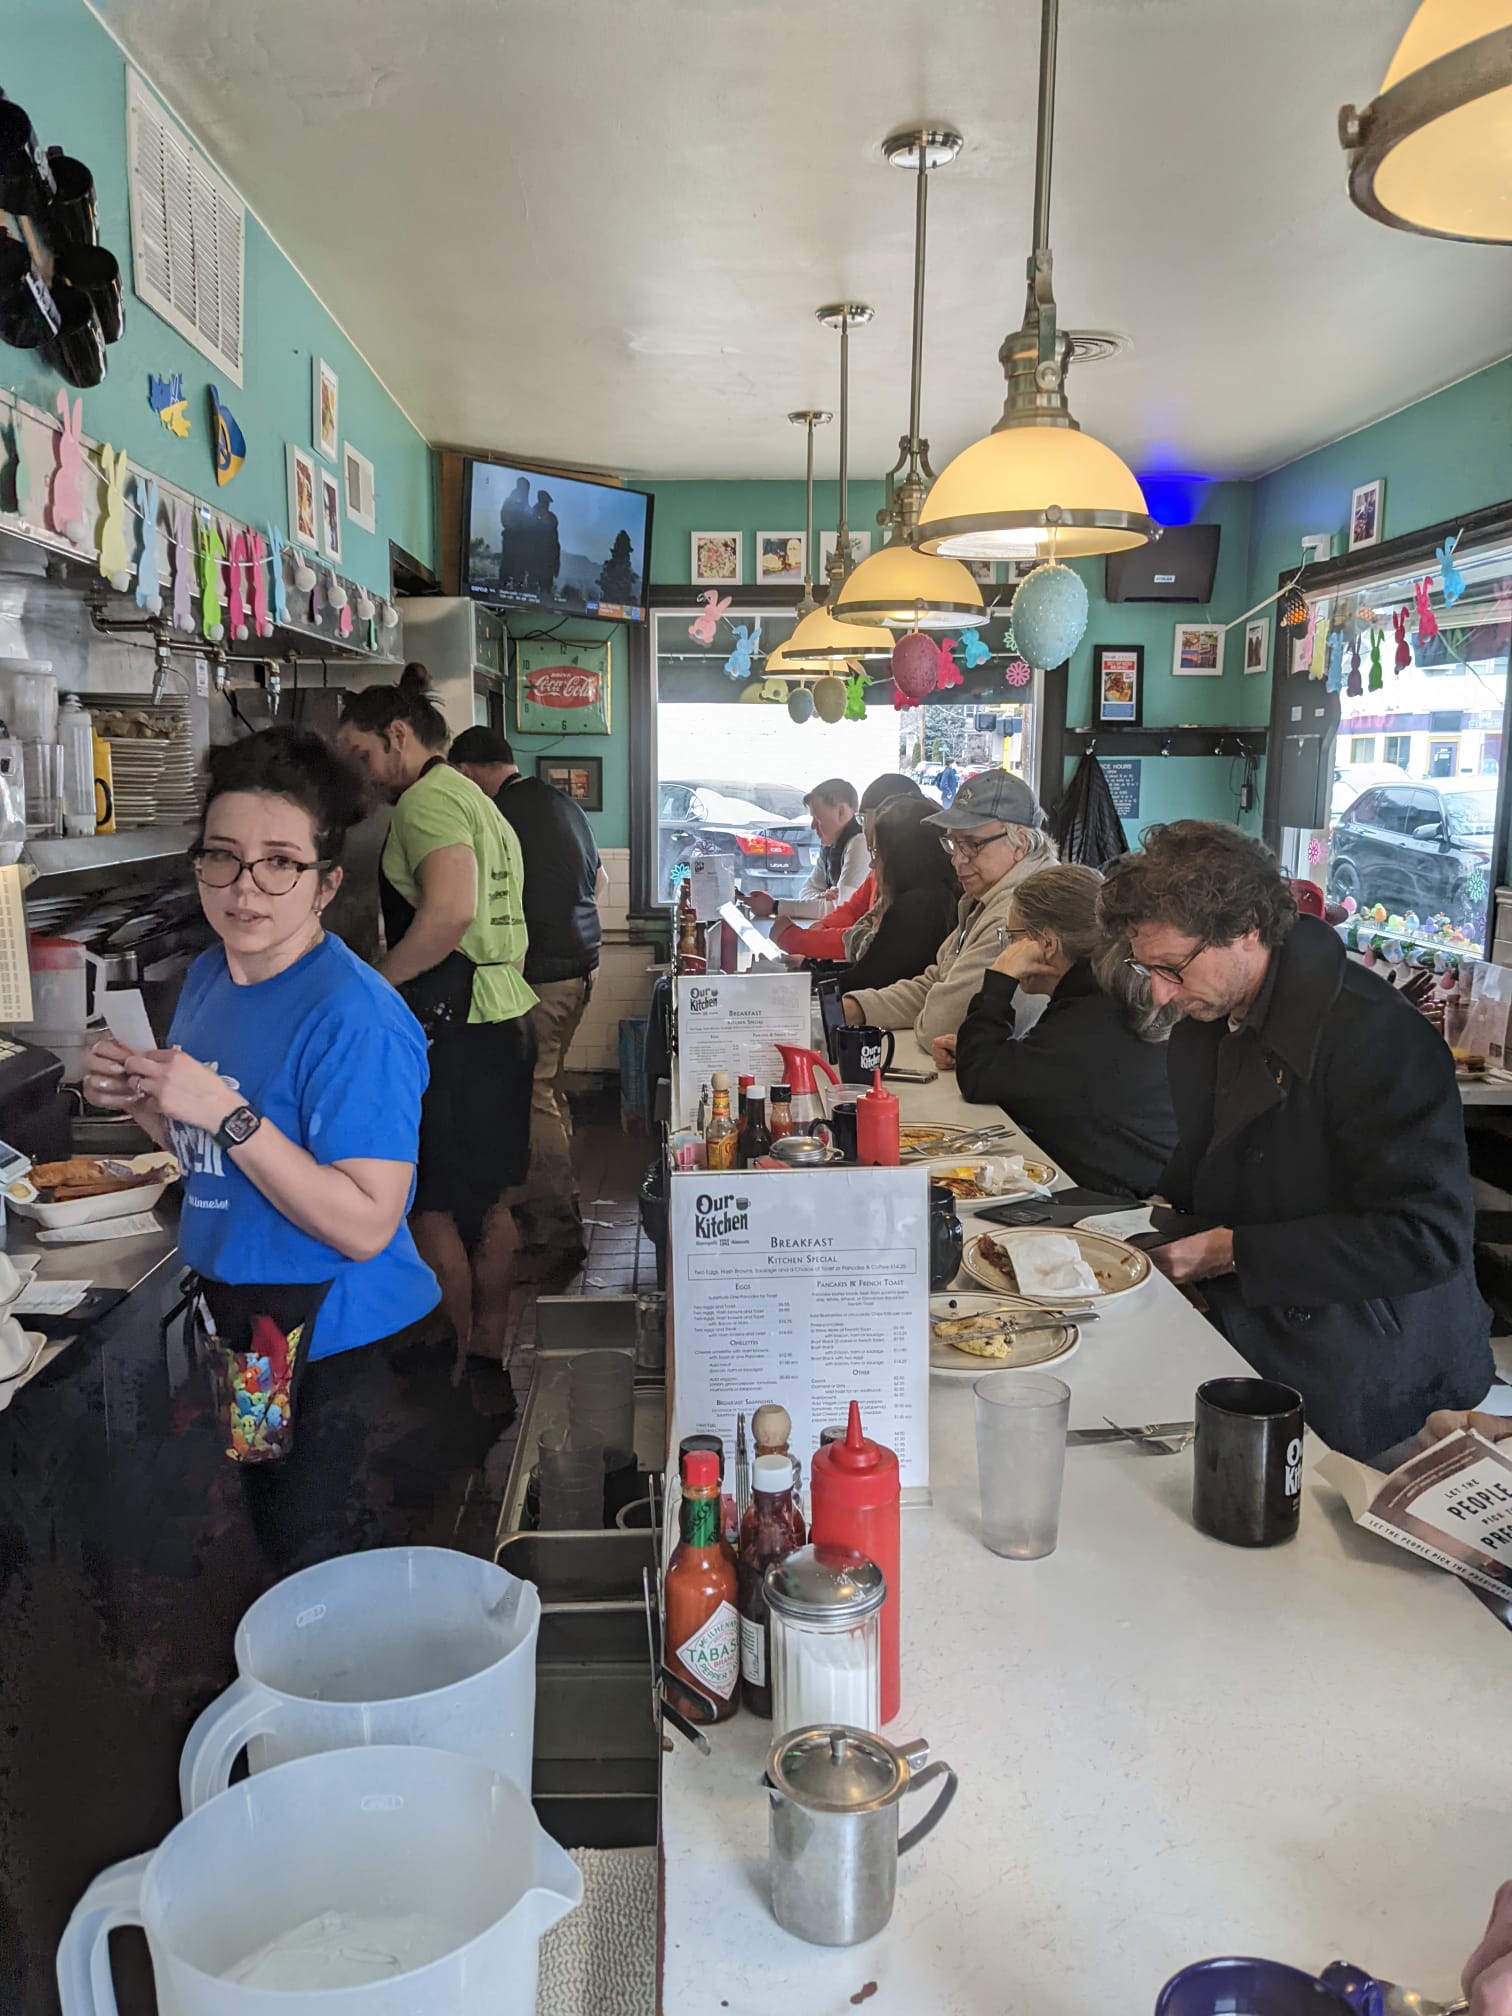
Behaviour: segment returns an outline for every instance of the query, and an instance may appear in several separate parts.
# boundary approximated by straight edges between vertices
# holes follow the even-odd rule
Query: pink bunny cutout
[[[1413,585],[1418,617],[1417,634],[1420,642],[1426,642],[1437,636],[1439,627],[1429,599],[1432,586],[1432,576],[1428,575]]]
[[[172,621],[175,628],[187,632],[194,629],[193,597],[194,585],[193,523],[191,506],[187,500],[181,500],[174,509],[172,537],[173,572]]]
[[[959,640],[947,636],[941,643],[939,649],[940,662],[938,683],[940,690],[964,684],[963,675],[955,661],[954,654]]]
[[[124,592],[131,583],[131,558],[127,540],[125,486],[127,459],[125,450],[115,451],[106,442],[96,451],[106,484],[105,514],[101,529],[97,571],[119,592]]]
[[[84,539],[86,530],[82,497],[83,459],[82,432],[82,398],[73,402],[71,411],[66,391],[59,390],[56,403],[63,425],[56,442],[56,462],[50,486],[49,509],[52,530],[77,545]]]
[[[703,611],[689,627],[688,635],[695,641],[705,646],[712,646],[715,642],[718,624],[732,604],[733,596],[720,596],[717,590],[709,589],[702,592],[697,599],[704,605]]]
[[[263,535],[259,532],[249,532],[246,537],[251,568],[251,595],[254,633],[260,637],[266,637],[272,633],[273,626],[269,611],[268,578],[266,570],[267,548]]]
[[[1394,670],[1399,673],[1411,666],[1412,656],[1406,635],[1409,610],[1404,606],[1392,615],[1392,621],[1395,638]]]
[[[231,637],[239,641],[246,639],[249,634],[244,607],[245,569],[249,559],[246,534],[238,529],[232,540],[229,553],[227,607],[227,623]]]

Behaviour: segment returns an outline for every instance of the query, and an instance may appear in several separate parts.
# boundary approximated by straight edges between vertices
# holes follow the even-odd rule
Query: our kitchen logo
[[[525,698],[538,705],[559,709],[572,709],[599,706],[602,698],[603,677],[599,672],[566,665],[531,670],[525,677]]]
[[[715,1195],[700,1193],[695,1202],[694,1233],[697,1240],[717,1239],[749,1229],[749,1200],[734,1193]]]
[[[709,987],[694,987],[689,989],[686,1005],[689,1011],[696,1013],[716,1009],[719,1003],[719,991]]]

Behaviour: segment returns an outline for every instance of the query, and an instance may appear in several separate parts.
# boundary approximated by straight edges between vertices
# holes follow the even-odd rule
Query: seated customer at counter
[[[916,974],[881,989],[862,989],[844,996],[844,1016],[849,1025],[897,1029],[912,1025],[919,1042],[927,1049],[937,1036],[956,1032],[997,950],[1013,887],[1031,873],[1056,861],[1056,847],[1042,829],[1040,808],[1027,782],[1010,772],[995,770],[976,774],[961,788],[952,806],[930,814],[927,824],[939,830],[962,891],[956,921],[930,963]]]
[[[806,926],[780,917],[771,933],[772,939],[789,957],[811,961],[841,961],[861,955],[875,928],[874,909],[878,898],[874,866],[853,894],[841,901],[822,919]],[[862,832],[869,854],[873,851],[874,823],[883,806],[900,796],[922,801],[924,795],[915,781],[902,773],[884,773],[867,786],[860,801],[859,814]]]
[[[961,1096],[968,1101],[999,1104],[1079,1185],[1144,1199],[1153,1193],[1177,1141],[1164,1046],[1175,1016],[1153,1006],[1149,985],[1129,971],[1123,945],[1109,945],[1097,920],[1101,876],[1089,867],[1067,864],[1039,870],[1014,886],[1001,953],[987,972],[957,1036],[937,1037],[932,1049],[936,1066],[955,1069]],[[1016,998],[1022,993],[1049,997],[1045,1011],[1025,1034],[1015,1028]]]
[[[803,797],[820,847],[811,872],[795,900],[806,904],[817,900],[826,912],[856,893],[870,873],[869,853],[858,815],[855,787],[841,778],[830,778],[817,785]],[[761,919],[785,912],[785,901],[775,901],[767,891],[754,891],[744,897],[751,914]]]
[[[1175,1283],[1200,1284],[1211,1318],[1258,1372],[1302,1392],[1309,1424],[1338,1451],[1369,1459],[1415,1434],[1433,1409],[1475,1407],[1492,1383],[1488,1311],[1476,1286],[1472,1257],[1473,1216],[1463,1119],[1451,1054],[1438,1032],[1379,977],[1351,961],[1327,924],[1298,915],[1291,891],[1266,848],[1231,828],[1197,820],[1148,830],[1142,851],[1115,864],[1101,891],[1100,915],[1107,932],[1130,942],[1133,967],[1183,1018],[1169,1041],[1169,1069],[1180,1143],[1159,1188],[1172,1210],[1198,1222],[1151,1255]]]
[[[884,987],[915,974],[929,962],[955,915],[960,890],[950,860],[941,847],[937,830],[927,823],[932,807],[922,796],[892,800],[882,807],[873,827],[873,862],[878,892],[874,929],[863,952],[845,970],[845,983],[858,989]]]
[[[427,1047],[419,1025],[394,990],[322,926],[322,914],[339,886],[344,838],[365,807],[361,781],[342,758],[315,734],[278,726],[219,749],[210,758],[205,814],[191,855],[205,916],[221,942],[194,962],[185,982],[165,1050],[138,1054],[105,1037],[90,1051],[85,1083],[95,1105],[129,1112],[158,1144],[172,1148],[184,1173],[179,1248],[196,1275],[217,1330],[229,1343],[260,1317],[273,1318],[294,1362],[282,1407],[274,1390],[245,1394],[266,1434],[256,1439],[243,1474],[265,1495],[287,1473],[315,1472],[294,1481],[307,1497],[338,1487],[321,1466],[349,1462],[314,1431],[383,1390],[386,1369],[366,1347],[417,1324],[440,1300],[436,1280],[417,1252],[405,1219],[414,1183]],[[275,1447],[291,1413],[295,1432],[286,1454]]]

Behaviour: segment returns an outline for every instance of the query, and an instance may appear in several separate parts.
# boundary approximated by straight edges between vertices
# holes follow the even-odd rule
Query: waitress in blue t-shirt
[[[155,1141],[174,1150],[185,1175],[180,1247],[199,1284],[195,1303],[228,1456],[279,1473],[329,1394],[364,1377],[365,1346],[409,1328],[435,1308],[440,1294],[407,1229],[427,1068],[425,1037],[397,993],[322,927],[322,913],[340,885],[344,835],[363,813],[363,786],[345,759],[313,733],[275,727],[213,752],[201,836],[191,852],[204,913],[222,943],[198,959],[187,977],[165,1050],[141,1053],[104,1039],[90,1052],[85,1086],[97,1105],[131,1111]]]

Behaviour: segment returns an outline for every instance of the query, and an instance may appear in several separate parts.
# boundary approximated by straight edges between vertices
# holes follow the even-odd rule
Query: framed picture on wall
[[[1246,627],[1243,669],[1245,675],[1263,673],[1268,669],[1269,659],[1270,619],[1266,616],[1249,621]]]
[[[1223,668],[1224,630],[1222,625],[1179,623],[1175,626],[1172,669],[1173,676],[1221,677]]]
[[[739,584],[742,579],[742,534],[737,531],[724,532],[693,532],[690,536],[690,557],[691,579],[696,584]]]
[[[1100,725],[1142,725],[1143,646],[1094,645],[1093,663],[1095,720]]]
[[[611,642],[573,644],[521,639],[515,643],[515,725],[518,732],[538,734],[606,735],[610,732]]]
[[[561,791],[584,811],[603,811],[603,758],[596,756],[537,756],[535,772],[538,779]]]
[[[349,442],[345,442],[342,449],[342,476],[347,517],[359,528],[371,533],[376,530],[374,466]]]
[[[837,534],[833,529],[819,534],[819,567],[817,581],[822,583],[827,577],[830,563],[836,550]],[[862,530],[849,533],[853,564],[858,565],[872,552],[872,535],[870,531]]]
[[[320,550],[327,559],[339,564],[342,558],[342,502],[340,478],[337,471],[317,464],[316,471],[320,527]]]
[[[312,426],[314,446],[318,453],[333,463],[337,460],[339,432],[339,380],[337,375],[321,358],[313,359],[313,403]]]
[[[756,537],[756,575],[758,583],[769,585],[798,585],[803,581],[804,571],[805,534],[798,532],[757,532]]]
[[[1349,547],[1350,552],[1380,543],[1383,528],[1385,479],[1377,479],[1371,483],[1356,488],[1352,493],[1351,503]]]
[[[288,521],[290,537],[296,543],[314,552],[320,550],[319,513],[314,459],[310,453],[292,442],[286,448],[288,495]]]

